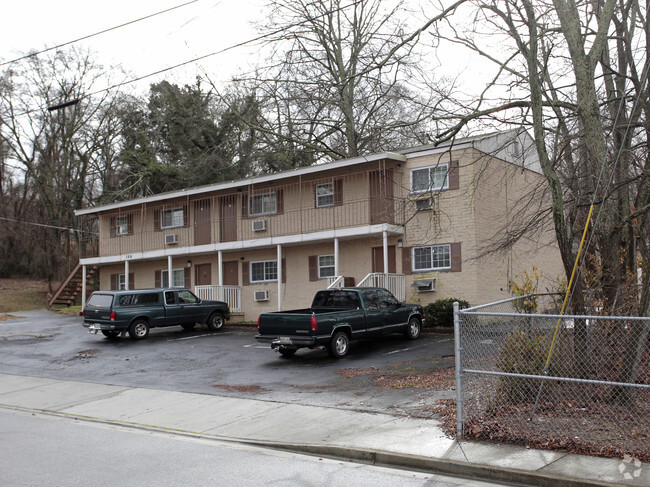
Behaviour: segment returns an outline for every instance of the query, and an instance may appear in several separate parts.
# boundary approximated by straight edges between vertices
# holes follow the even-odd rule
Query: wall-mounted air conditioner
[[[165,235],[165,244],[168,245],[178,244],[178,239],[176,234],[171,234],[169,235]]]
[[[263,231],[267,230],[267,220],[258,220],[252,222],[252,229],[254,232]]]
[[[433,200],[432,196],[427,198],[421,198],[416,200],[415,203],[416,210],[419,211],[428,210],[433,208]]]
[[[264,290],[262,291],[255,291],[254,294],[254,300],[259,302],[260,301],[268,301],[269,297],[268,290]]]
[[[418,292],[436,292],[437,278],[430,278],[428,279],[420,279],[413,282],[412,287],[416,287]]]

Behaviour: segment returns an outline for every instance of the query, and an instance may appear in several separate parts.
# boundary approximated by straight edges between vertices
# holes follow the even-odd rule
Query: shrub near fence
[[[590,316],[566,316],[519,313],[516,308],[517,298],[457,312],[456,321],[458,420],[458,434],[476,438],[524,444],[539,448],[562,449],[595,455],[622,457],[626,454],[650,462],[650,351],[645,330],[650,326],[650,318]],[[629,344],[644,347],[635,364],[629,353]],[[634,380],[622,381],[631,370]]]

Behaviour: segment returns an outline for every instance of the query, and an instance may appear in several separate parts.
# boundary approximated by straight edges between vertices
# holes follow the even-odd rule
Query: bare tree
[[[580,238],[591,204],[595,208],[588,249],[592,263],[598,266],[598,279],[591,282],[599,288],[593,293],[604,312],[648,314],[650,301],[649,278],[644,271],[641,293],[630,292],[630,282],[636,283],[637,257],[641,258],[643,270],[648,269],[648,177],[647,160],[648,134],[647,37],[647,7],[634,0],[571,1],[567,0],[476,0],[472,26],[463,32],[455,25],[452,40],[470,48],[496,65],[496,74],[471,109],[465,108],[453,128],[440,134],[441,138],[451,137],[463,126],[481,117],[496,116],[530,127],[535,137],[536,148],[551,195],[551,208],[557,240],[568,280],[572,271]],[[586,322],[578,320],[576,324],[576,372],[582,376],[589,375]],[[577,279],[571,302],[574,314],[583,314],[587,306],[585,280]],[[629,343],[628,352],[637,364],[648,342],[648,329],[640,330],[640,342]],[[636,366],[622,372],[621,382],[634,381]]]
[[[108,151],[117,128],[111,122],[110,109],[116,100],[110,91],[104,91],[107,79],[104,69],[94,63],[89,53],[72,49],[68,51],[58,51],[50,57],[31,56],[18,63],[11,64],[3,75],[6,85],[11,88],[0,93],[3,118],[0,139],[7,149],[7,158],[15,164],[14,179],[20,179],[24,194],[32,198],[36,208],[32,223],[40,223],[40,244],[44,255],[39,269],[51,281],[58,278],[72,266],[70,260],[74,258],[77,238],[74,210],[90,202],[100,191],[94,184],[95,177],[116,161]],[[95,90],[99,95],[91,95]]]
[[[339,0],[272,0],[267,30],[275,33],[268,36],[268,46],[272,51],[269,67],[259,69],[254,79],[239,79],[254,86],[264,119],[257,128],[271,146],[279,147],[280,154],[299,149],[299,156],[284,158],[290,164],[309,164],[324,156],[332,158],[354,157],[369,152],[426,142],[429,123],[440,94],[428,90],[432,80],[421,62],[423,53],[416,48],[421,34],[465,1],[457,1],[417,27],[410,27],[406,21],[411,15],[402,1],[361,0],[350,2]],[[283,168],[279,162],[273,169]]]

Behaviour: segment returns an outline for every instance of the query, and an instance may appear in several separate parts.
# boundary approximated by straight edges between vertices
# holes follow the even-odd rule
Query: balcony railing
[[[130,254],[179,247],[192,247],[223,242],[252,240],[386,223],[403,224],[405,220],[404,201],[399,198],[401,185],[399,172],[389,177],[379,171],[366,171],[346,175],[263,188],[251,186],[239,191],[195,199],[188,197],[171,200],[163,205],[143,205],[125,210],[82,217],[81,225],[90,231],[85,232],[86,240],[81,247],[82,257],[98,257]],[[316,188],[331,183],[335,193],[328,199],[316,194]]]
[[[242,310],[241,287],[237,286],[230,286],[226,285],[222,286],[212,285],[201,285],[199,286],[195,286],[194,292],[199,298],[207,300],[217,300],[226,302],[230,307],[231,312],[241,312]]]
[[[392,273],[370,273],[355,287],[380,287],[388,290],[400,301],[404,301],[406,296],[405,281],[405,275]]]

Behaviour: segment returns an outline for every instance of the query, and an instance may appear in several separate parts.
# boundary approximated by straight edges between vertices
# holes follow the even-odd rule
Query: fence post
[[[453,302],[454,320],[454,338],[455,360],[456,403],[457,413],[457,438],[461,438],[463,435],[463,426],[464,422],[463,417],[463,404],[462,383],[461,360],[461,355],[460,326],[459,302]]]

